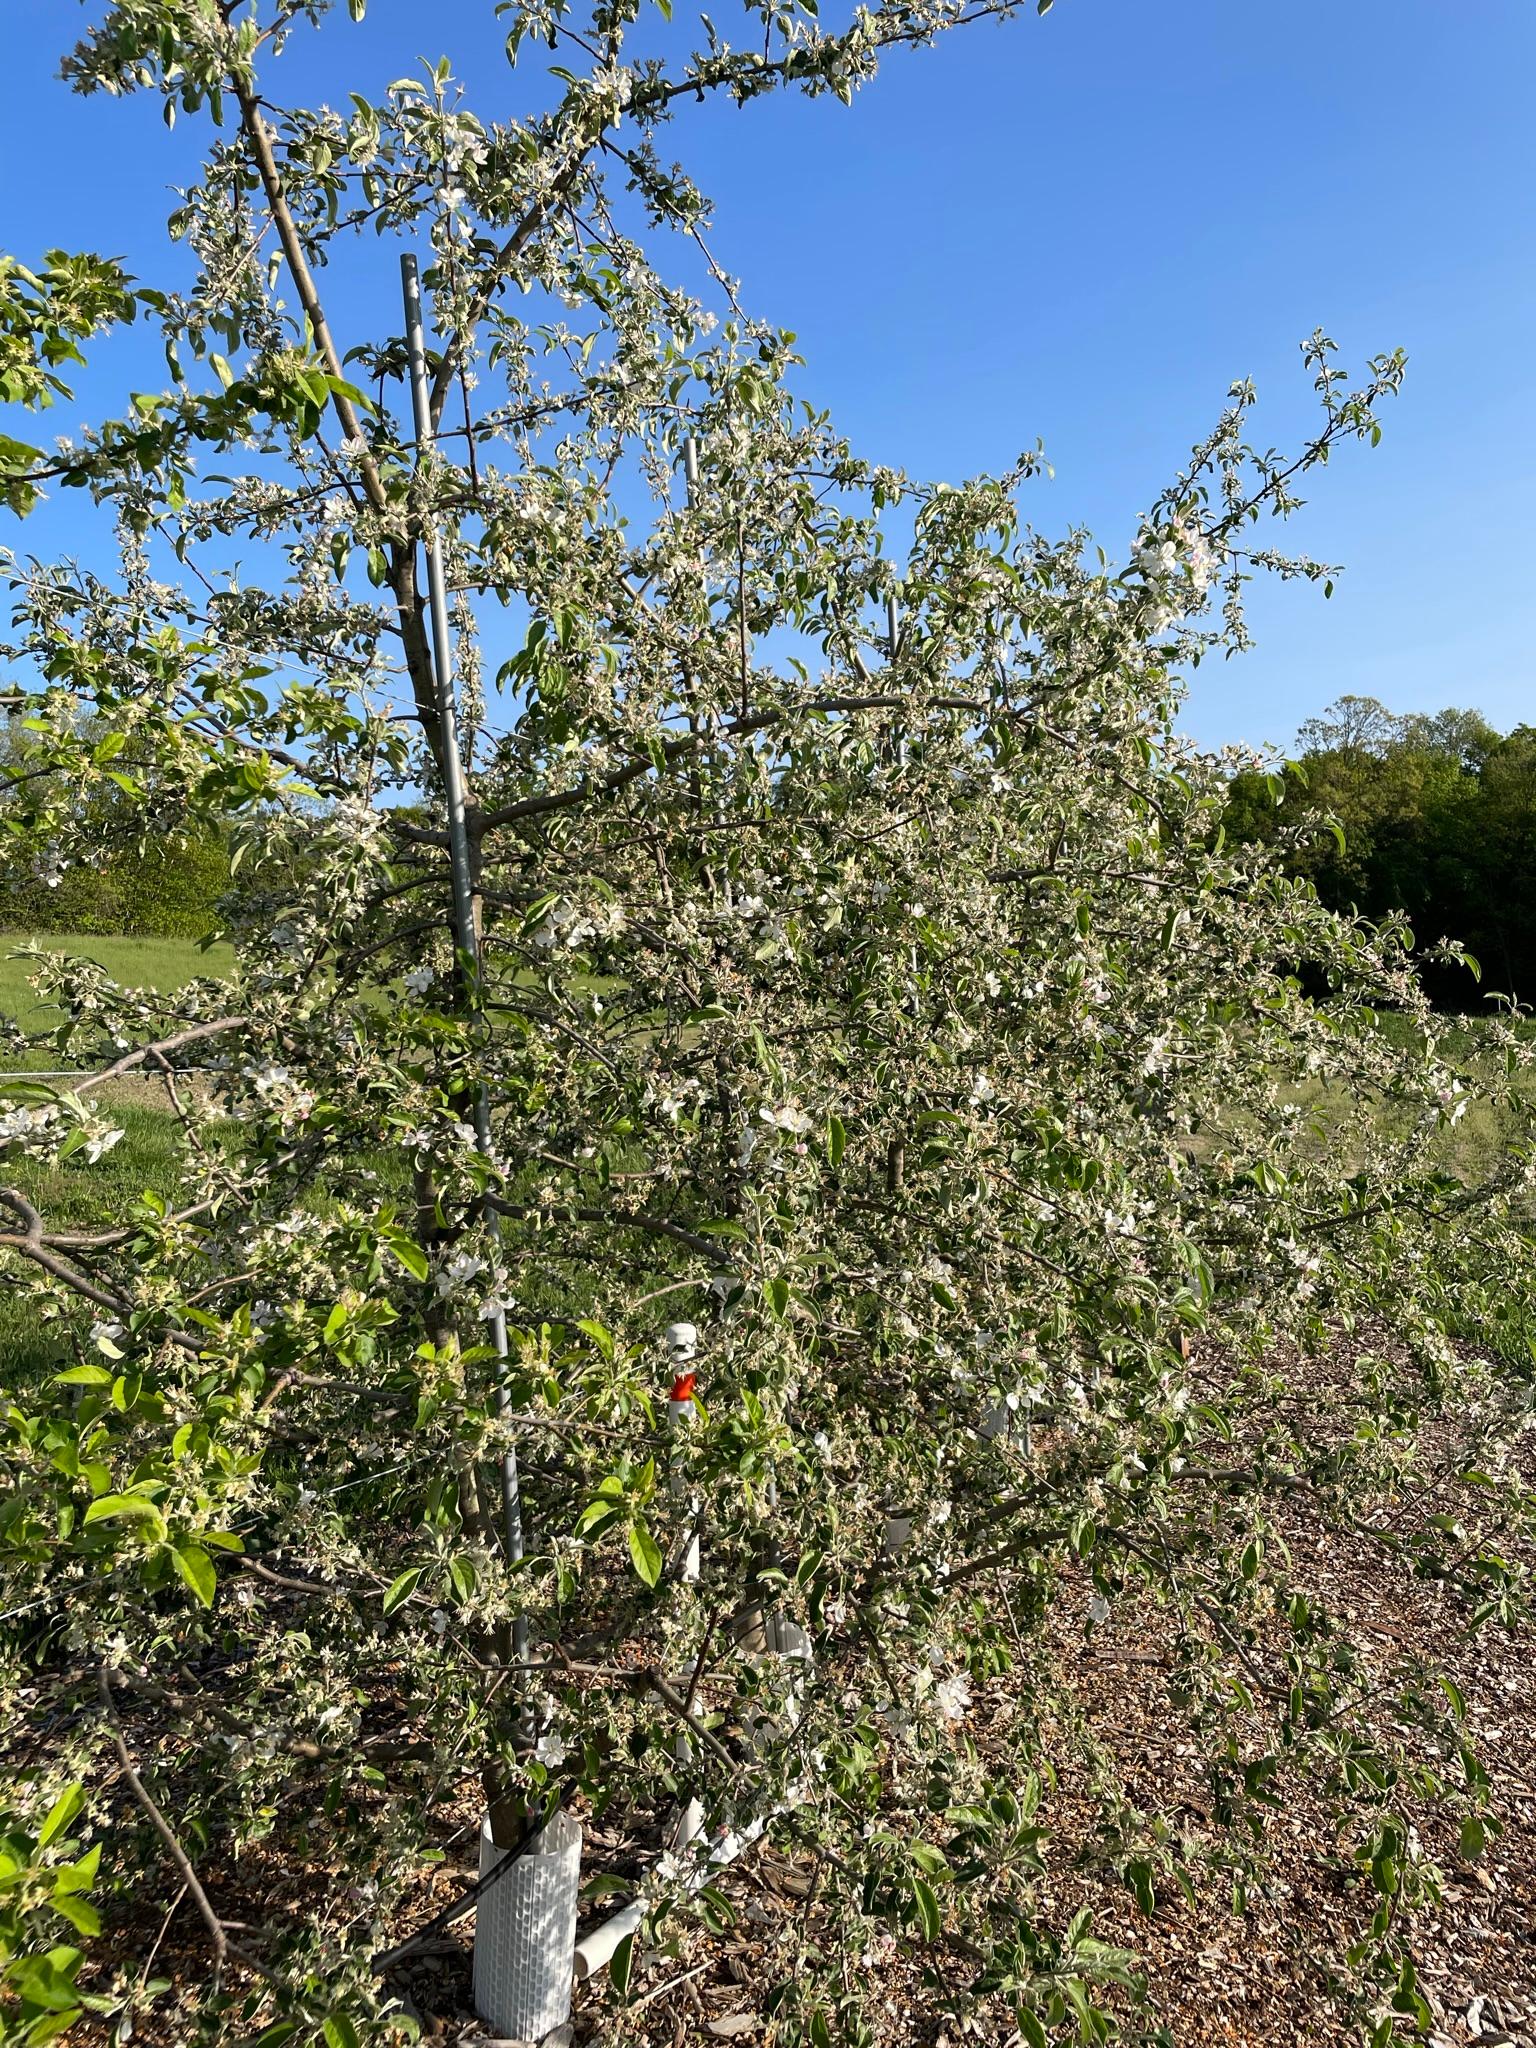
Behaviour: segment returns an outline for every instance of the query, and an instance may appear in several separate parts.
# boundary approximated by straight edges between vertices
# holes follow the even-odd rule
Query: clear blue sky
[[[932,477],[998,467],[1041,436],[1057,476],[1030,487],[1029,513],[1047,531],[1087,523],[1114,552],[1239,374],[1259,380],[1259,438],[1285,446],[1307,429],[1311,403],[1295,344],[1319,323],[1339,339],[1346,364],[1402,344],[1411,368],[1380,449],[1351,451],[1317,479],[1290,536],[1299,549],[1347,565],[1332,602],[1295,585],[1256,600],[1257,652],[1197,673],[1185,722],[1200,740],[1289,741],[1299,721],[1347,689],[1377,695],[1400,710],[1472,703],[1502,725],[1536,717],[1536,13],[1529,0],[1348,0],[1059,0],[1052,13],[948,36],[935,51],[893,58],[852,109],[788,99],[690,112],[668,143],[718,201],[714,248],[753,311],[800,335],[805,393],[828,405],[862,451]],[[25,259],[51,243],[121,255],[150,282],[166,275],[154,236],[174,183],[194,174],[196,131],[166,132],[150,99],[75,101],[54,78],[59,52],[99,10],[62,0],[7,0],[0,88],[0,243]],[[537,65],[507,71],[490,0],[373,0],[361,32],[341,16],[284,71],[289,85],[315,99],[378,90],[422,56],[454,55],[482,113],[522,113],[539,90]],[[21,536],[36,548],[83,545],[84,503],[67,498]],[[113,405],[154,367],[143,355],[103,363],[88,396]],[[75,426],[84,404],[57,412],[54,430]]]

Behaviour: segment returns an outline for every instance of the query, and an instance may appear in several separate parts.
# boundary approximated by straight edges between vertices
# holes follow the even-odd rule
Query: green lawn
[[[143,1191],[173,1192],[177,1152],[173,1120],[161,1085],[150,1078],[114,1083],[97,1098],[124,1132],[124,1138],[95,1166],[78,1159],[50,1169],[25,1160],[12,1161],[5,1176],[41,1211],[52,1229],[91,1229],[116,1225]],[[59,1020],[57,1012],[38,1004],[28,980],[29,961],[13,957],[17,947],[29,943],[97,961],[123,983],[170,991],[196,978],[219,974],[230,958],[226,947],[202,952],[194,941],[63,934],[0,934],[0,1011],[30,1033],[45,1030]],[[20,1296],[0,1269],[0,1386],[15,1385],[60,1363],[61,1345],[57,1327],[39,1323],[36,1304]],[[59,1062],[49,1047],[21,1056],[0,1053],[0,1069],[53,1069]]]
[[[122,983],[168,991],[200,977],[217,976],[226,970],[232,957],[227,947],[216,946],[205,952],[193,940],[42,933],[0,933],[0,1015],[14,1019],[26,1032],[42,1031],[58,1021],[58,1012],[39,1005],[28,980],[31,962],[13,957],[20,946],[32,945],[96,961]],[[43,1059],[33,1064],[51,1064]]]
[[[178,1173],[175,1123],[159,1085],[145,1082],[132,1091],[121,1086],[100,1099],[125,1134],[105,1157],[93,1165],[78,1158],[50,1168],[27,1158],[7,1163],[4,1175],[43,1215],[50,1230],[87,1231],[118,1226],[126,1219],[132,1204],[147,1190],[172,1195]],[[39,1323],[37,1304],[6,1284],[5,1266],[14,1274],[25,1269],[23,1261],[7,1259],[0,1268],[0,1388],[14,1387],[62,1362],[58,1327]],[[15,1219],[6,1213],[0,1226],[13,1228]]]

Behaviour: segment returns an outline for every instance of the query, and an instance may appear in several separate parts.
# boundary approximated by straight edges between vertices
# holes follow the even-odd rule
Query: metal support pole
[[[447,811],[455,938],[467,972],[470,1004],[479,1013],[483,1002],[481,940],[475,913],[473,872],[466,817],[466,795],[452,667],[452,652],[440,539],[435,518],[426,521],[427,574],[441,756]],[[414,253],[400,257],[418,468],[428,465],[435,444],[426,371],[418,265]],[[506,1547],[509,1561],[519,1563],[525,1551],[516,1450],[509,1447],[502,1460],[501,1480]],[[498,1304],[490,1319],[492,1341],[499,1362],[498,1406],[503,1417],[511,1411],[505,1315]],[[488,1158],[492,1150],[488,1090],[483,1077],[475,1089],[473,1121],[478,1149]],[[514,1652],[517,1662],[526,1662],[527,1621],[520,1615],[514,1626]],[[500,1235],[494,1211],[489,1218],[493,1235]]]

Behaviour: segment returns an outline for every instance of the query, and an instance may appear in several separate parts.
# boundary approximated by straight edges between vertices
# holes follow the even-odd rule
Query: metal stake
[[[466,818],[466,796],[452,668],[452,653],[440,538],[435,517],[426,521],[427,574],[439,729],[447,811],[456,943],[469,971],[471,1006],[480,1013],[483,1001],[481,940],[474,912],[473,876]],[[417,256],[408,252],[400,257],[418,465],[427,464],[435,444],[427,380]],[[501,1481],[507,1554],[514,1565],[524,1557],[524,1538],[516,1451],[510,1447],[502,1458]],[[490,1318],[492,1341],[498,1360],[498,1409],[504,1417],[511,1411],[505,1314],[498,1303]],[[488,1159],[492,1152],[488,1089],[483,1077],[476,1086],[473,1119],[477,1148]],[[514,1655],[519,1664],[526,1661],[527,1623],[521,1614],[514,1623]],[[492,1236],[499,1236],[499,1222],[493,1211],[489,1219]]]

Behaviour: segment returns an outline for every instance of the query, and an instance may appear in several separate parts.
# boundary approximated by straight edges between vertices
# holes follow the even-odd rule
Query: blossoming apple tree
[[[1250,446],[1245,386],[1116,560],[1021,523],[1030,456],[999,476],[929,485],[864,457],[806,403],[790,336],[747,316],[705,249],[708,203],[670,155],[698,101],[789,90],[850,100],[887,53],[1012,5],[886,0],[831,24],[806,0],[669,25],[632,0],[500,6],[510,70],[473,94],[448,64],[317,108],[284,99],[284,58],[318,33],[344,77],[352,28],[321,0],[100,0],[64,71],[77,91],[158,99],[190,152],[157,281],[94,254],[25,251],[0,271],[13,731],[3,825],[43,866],[95,858],[91,819],[227,833],[236,871],[221,923],[234,965],[166,995],[61,954],[34,962],[72,1080],[5,1081],[0,1250],[54,1355],[0,1397],[6,1806],[0,1852],[0,1988],[8,2039],[44,2042],[86,2008],[141,2036],[171,2009],[177,2039],[407,2041],[421,2028],[398,1971],[452,1910],[441,1845],[485,1808],[512,1847],[556,1804],[628,1836],[651,1866],[648,1941],[707,1941],[730,1899],[662,1848],[669,1814],[696,1797],[709,1831],[761,1822],[815,1866],[814,1910],[781,1924],[760,1992],[785,2041],[882,2038],[877,1953],[921,1984],[925,2010],[1045,2042],[1156,2028],[1129,1939],[1096,1939],[1060,1871],[1105,1875],[1140,1907],[1262,1868],[1265,1814],[1303,1778],[1362,1874],[1361,1941],[1339,1967],[1378,2041],[1418,2008],[1401,1916],[1434,1871],[1411,1817],[1426,1805],[1478,1840],[1487,1779],[1414,1658],[1364,1677],[1349,1631],[1275,1532],[1288,1499],[1359,1532],[1430,1456],[1487,1469],[1486,1507],[1419,1540],[1419,1561],[1492,1626],[1517,1611],[1520,1577],[1486,1533],[1529,1511],[1497,1448],[1521,1425],[1529,1376],[1528,1051],[1513,1022],[1491,1024],[1473,1066],[1439,1049],[1397,930],[1342,920],[1219,827],[1229,767],[1179,737],[1180,672],[1241,644],[1248,578],[1329,573],[1271,550],[1262,526],[1342,444],[1376,438],[1399,358],[1349,381],[1315,338],[1316,434],[1289,457]],[[1167,1709],[1209,1786],[1206,1826],[1133,1795],[1074,1692],[1070,1646],[1149,1614],[1167,1647]],[[54,446],[34,434],[76,361],[132,319],[163,334],[167,380]],[[50,1213],[48,1192],[105,1171],[127,1088],[164,1107],[173,1161],[119,1213],[88,1227]],[[89,499],[116,548],[111,574],[28,556],[21,519],[63,490]],[[433,446],[413,426],[401,323],[357,310],[391,301],[400,249],[422,259]],[[476,946],[453,927],[444,701],[458,692]],[[209,1959],[193,1982],[155,1978],[155,1931],[176,1900]],[[1454,1174],[1446,1138],[1474,1099],[1519,1140]],[[559,67],[526,120],[502,109],[538,49]],[[434,650],[423,563],[437,539],[452,633]],[[1072,1772],[1080,1833],[1058,1852],[1058,1794]],[[1335,1398],[1310,1397],[1303,1362],[1330,1359]],[[592,1999],[624,2000],[632,1948]]]

